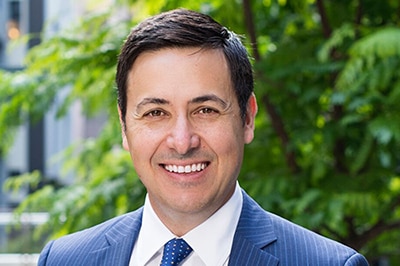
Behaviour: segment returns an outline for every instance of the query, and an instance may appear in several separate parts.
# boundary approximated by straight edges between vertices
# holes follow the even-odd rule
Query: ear
[[[129,151],[129,147],[126,135],[126,126],[124,122],[123,121],[121,111],[118,105],[118,110],[119,118],[121,129],[122,141],[122,145],[125,150]]]
[[[256,97],[254,93],[253,92],[249,99],[247,105],[247,109],[245,121],[244,130],[244,140],[246,144],[248,144],[252,141],[254,137],[255,121],[255,117],[257,113],[258,109]]]

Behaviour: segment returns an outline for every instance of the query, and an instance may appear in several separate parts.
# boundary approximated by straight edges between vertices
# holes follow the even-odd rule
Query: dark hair
[[[175,47],[198,47],[208,49],[220,49],[224,52],[231,74],[231,78],[237,98],[241,112],[241,116],[244,122],[246,114],[247,102],[253,90],[253,76],[251,64],[248,57],[247,51],[236,34],[228,30],[209,16],[197,12],[184,9],[176,9],[148,18],[133,28],[123,45],[118,60],[116,79],[118,94],[118,104],[121,111],[121,115],[124,125],[125,121],[127,100],[127,80],[128,74],[136,58],[143,52]]]

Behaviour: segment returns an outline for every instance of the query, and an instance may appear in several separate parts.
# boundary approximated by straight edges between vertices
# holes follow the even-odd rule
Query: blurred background
[[[254,66],[256,93],[260,109],[256,123],[256,139],[247,148],[239,182],[264,208],[319,233],[349,245],[364,254],[372,265],[400,265],[400,104],[400,2],[396,0],[227,0],[198,1],[166,0],[70,0],[0,0],[0,186],[0,265],[36,265],[37,255],[49,239],[82,229],[118,215],[135,209],[143,203],[145,191],[132,167],[129,154],[122,150],[114,81],[116,61],[119,50],[130,29],[145,17],[181,6],[206,13],[242,36]]]

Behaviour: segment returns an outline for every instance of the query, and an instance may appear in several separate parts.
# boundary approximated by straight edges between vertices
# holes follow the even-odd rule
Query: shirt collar
[[[234,234],[237,226],[241,211],[243,199],[240,187],[237,182],[234,193],[230,199],[220,209],[204,222],[190,231],[182,237],[191,246],[193,250],[201,259],[207,265],[222,265],[229,256],[233,241]],[[170,232],[160,220],[154,211],[151,205],[147,195],[145,200],[142,221],[142,226],[137,241],[137,254],[139,257],[140,265],[144,265],[152,258],[162,252],[162,248],[165,243],[176,236]],[[207,236],[206,240],[203,236]]]
[[[206,265],[222,265],[226,261],[230,254],[231,249],[235,232],[239,219],[242,207],[242,202],[243,202],[241,190],[238,184],[237,185],[234,193],[227,203],[223,206],[207,220],[189,232],[183,237],[190,245],[196,253]]]
[[[163,247],[166,242],[175,237],[165,226],[159,219],[155,213],[151,205],[149,200],[148,195],[146,195],[143,212],[142,220],[142,224],[137,241],[136,240],[137,250],[136,255],[138,256],[137,261],[141,263],[138,265],[145,265],[152,257],[157,255],[158,252],[160,252],[160,248]]]

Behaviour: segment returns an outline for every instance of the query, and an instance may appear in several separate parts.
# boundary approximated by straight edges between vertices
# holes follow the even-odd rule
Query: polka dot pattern
[[[175,238],[165,243],[164,248],[162,260],[160,265],[163,266],[167,265],[172,266],[176,266],[180,264],[192,251],[192,249],[185,240],[179,238]]]

